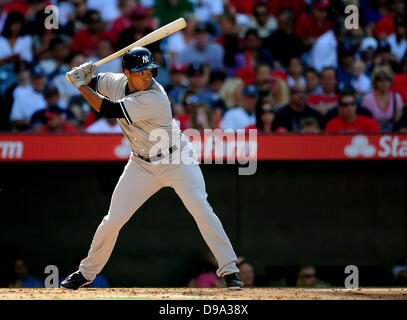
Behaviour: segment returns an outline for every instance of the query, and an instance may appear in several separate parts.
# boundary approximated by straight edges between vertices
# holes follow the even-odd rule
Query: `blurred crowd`
[[[0,0],[0,131],[57,133],[64,132],[116,133],[121,131],[115,120],[100,118],[83,99],[76,88],[65,80],[65,72],[87,61],[97,61],[132,43],[156,29],[182,16],[188,22],[185,29],[148,46],[159,68],[157,79],[164,87],[170,99],[173,115],[182,129],[255,129],[260,134],[292,132],[299,133],[337,132],[342,133],[365,132],[407,132],[407,0],[275,0],[271,1],[251,0],[154,0]],[[98,73],[123,71],[119,57],[95,69]],[[344,10],[349,4],[357,7],[350,25]],[[51,22],[54,28],[46,28],[52,14],[56,14]],[[57,6],[58,12],[44,9],[51,5]]]

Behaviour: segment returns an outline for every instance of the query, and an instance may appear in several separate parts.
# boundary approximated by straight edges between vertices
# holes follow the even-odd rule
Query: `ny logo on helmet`
[[[149,59],[147,55],[145,55],[142,57],[143,63],[148,63],[149,61]]]

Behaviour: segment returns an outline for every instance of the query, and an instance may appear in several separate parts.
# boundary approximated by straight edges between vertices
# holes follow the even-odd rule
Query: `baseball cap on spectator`
[[[208,23],[202,22],[200,22],[196,24],[195,29],[194,28],[195,33],[200,33],[204,32],[206,33],[210,33],[210,29],[207,24]]]
[[[187,69],[186,65],[180,62],[174,62],[171,67],[171,73],[177,73],[175,72],[184,73],[188,70]]]
[[[53,94],[59,94],[59,92],[57,88],[53,85],[47,85],[44,91],[44,97],[47,97],[52,95]]]
[[[37,65],[38,66],[36,66],[31,70],[31,74],[32,78],[37,78],[45,76],[45,72],[44,71],[41,67]]]
[[[390,52],[391,50],[390,45],[385,41],[380,41],[378,44],[376,51],[377,53],[386,52]]]
[[[22,71],[28,71],[30,70],[28,62],[27,62],[24,60],[19,60],[15,62],[14,67],[14,73],[16,73],[16,74]]]
[[[377,47],[378,47],[378,43],[376,39],[372,37],[368,37],[363,39],[360,45],[360,50],[361,52],[365,52],[369,50],[376,51]]]
[[[44,114],[45,118],[54,118],[58,116],[59,115],[63,114],[64,111],[57,105],[50,105],[47,109]]]
[[[282,80],[287,81],[287,74],[282,70],[275,70],[270,74],[269,79],[269,80],[273,82],[273,81],[277,81],[278,79]]]
[[[147,10],[140,6],[137,6],[133,8],[130,14],[130,19],[133,20],[138,20],[145,19],[148,15]]]
[[[198,63],[193,63],[189,65],[188,66],[186,70],[186,75],[191,77],[194,76],[201,76],[204,74],[204,70],[202,65]]]
[[[330,4],[329,5],[329,0],[313,0],[312,2],[313,6],[319,9],[324,9],[328,8]]]
[[[259,93],[258,92],[257,88],[253,85],[249,85],[245,86],[245,87],[243,91],[243,95],[246,96],[250,96],[255,97],[257,98]]]

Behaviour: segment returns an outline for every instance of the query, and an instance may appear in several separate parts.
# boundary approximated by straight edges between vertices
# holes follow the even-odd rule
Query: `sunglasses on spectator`
[[[352,101],[354,102],[350,102],[340,103],[338,104],[342,107],[352,106],[356,105],[356,102]]]
[[[304,94],[307,92],[304,90],[293,89],[289,92],[292,94],[297,94],[302,93],[300,94]]]
[[[305,278],[309,278],[307,279],[311,278],[314,278],[315,276],[315,274],[313,273],[309,273],[311,274],[304,274],[300,277]]]
[[[378,78],[377,76],[375,80],[378,81],[391,81],[389,78],[385,77],[383,77],[379,76]]]

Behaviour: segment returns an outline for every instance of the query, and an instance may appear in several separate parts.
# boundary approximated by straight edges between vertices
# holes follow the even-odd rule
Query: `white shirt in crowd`
[[[120,126],[117,122],[116,120],[115,125],[112,126],[105,118],[101,118],[89,126],[86,130],[87,133],[114,133],[122,133]]]
[[[366,74],[362,74],[355,77],[355,78],[351,80],[351,84],[355,90],[359,93],[367,94],[371,89],[371,81],[369,77]]]
[[[388,36],[387,41],[389,43],[391,50],[391,51],[397,58],[400,62],[402,60],[407,51],[407,40],[404,38],[403,37],[399,43],[398,44],[397,39],[395,34],[392,34]]]
[[[336,68],[338,63],[337,52],[337,46],[338,44],[334,32],[331,30],[326,32],[319,37],[318,37],[311,50],[311,63],[314,68],[320,73],[324,67],[332,67]]]
[[[17,86],[13,93],[14,100],[11,111],[10,116],[10,121],[21,120],[30,120],[33,114],[37,111],[45,108],[47,104],[42,93],[35,91],[31,85],[26,86]]]
[[[69,101],[69,99],[73,96],[80,95],[80,93],[76,87],[72,84],[70,82],[66,81],[66,78],[64,74],[60,74],[60,75],[55,76],[51,82],[52,85],[56,87],[61,97],[61,99],[63,99],[65,104],[68,105]]]
[[[32,62],[33,58],[32,45],[32,38],[29,34],[24,36],[18,37],[13,47],[11,47],[6,37],[0,36],[0,60],[19,53],[20,59],[24,60],[28,62]]]
[[[256,121],[256,118],[254,113],[250,115],[242,108],[241,107],[237,107],[226,112],[220,123],[221,130],[232,129],[235,131],[239,129],[245,129],[247,126],[254,125]]]
[[[304,77],[302,75],[299,79],[297,84],[297,81],[293,79],[289,74],[287,77],[287,83],[289,87],[293,87],[294,85],[298,84],[305,87],[306,85],[306,81]]]
[[[223,1],[221,0],[191,0],[191,1],[194,5],[194,13],[196,17],[199,22],[205,22],[211,20],[211,18],[215,15],[220,15],[224,13],[223,5]]]
[[[118,1],[116,0],[87,0],[87,4],[89,9],[93,9],[99,11],[101,15],[102,20],[104,21],[111,22],[120,16],[120,12],[118,8]]]

